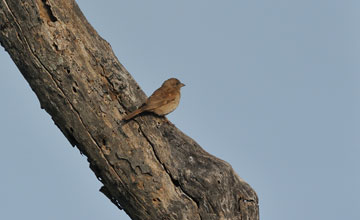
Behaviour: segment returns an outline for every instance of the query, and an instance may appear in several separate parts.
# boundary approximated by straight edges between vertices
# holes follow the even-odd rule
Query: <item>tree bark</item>
[[[228,219],[255,220],[259,219],[258,199],[254,190],[236,174],[229,164],[207,153],[193,140],[184,134],[164,118],[149,114],[143,114],[128,122],[121,120],[126,113],[133,110],[144,102],[146,96],[127,71],[116,58],[109,44],[101,38],[89,23],[73,0],[0,0],[0,42],[9,54],[37,96],[43,108],[51,115],[55,123],[71,143],[87,156],[91,168],[97,177],[104,185],[100,190],[117,206],[124,209],[132,219],[141,220],[174,219],[203,220]]]

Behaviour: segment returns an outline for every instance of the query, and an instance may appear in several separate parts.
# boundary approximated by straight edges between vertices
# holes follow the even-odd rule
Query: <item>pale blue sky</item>
[[[260,218],[264,220],[319,220],[360,219],[360,134],[360,88],[360,28],[360,1],[354,0],[278,0],[268,1],[232,0],[218,1],[208,0],[158,1],[110,1],[80,0],[79,5],[85,15],[101,36],[109,42],[121,62],[129,71],[148,95],[167,78],[176,77],[186,84],[182,91],[182,98],[179,108],[167,117],[187,134],[194,139],[208,152],[229,162],[238,174],[257,191],[260,201]],[[1,76],[0,85],[0,133],[1,143],[0,166],[0,219],[50,219],[125,220],[130,219],[98,191],[101,185],[89,168],[85,156],[81,156],[76,148],[72,148],[45,111],[41,110],[38,100],[5,51],[1,48],[0,57]]]

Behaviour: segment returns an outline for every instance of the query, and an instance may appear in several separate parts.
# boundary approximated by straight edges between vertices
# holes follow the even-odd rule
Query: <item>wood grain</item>
[[[253,189],[237,175],[229,164],[207,153],[193,140],[184,134],[164,118],[148,114],[144,114],[129,122],[124,122],[122,118],[145,101],[146,97],[144,93],[115,56],[109,44],[101,38],[88,22],[73,0],[0,0],[0,42],[9,54],[37,96],[43,108],[50,114],[53,120],[72,145],[78,147],[87,157],[91,168],[97,177],[104,185],[101,190],[115,205],[124,209],[131,218],[139,220],[156,219],[174,219],[203,220],[228,219],[255,220],[259,219],[257,195]]]

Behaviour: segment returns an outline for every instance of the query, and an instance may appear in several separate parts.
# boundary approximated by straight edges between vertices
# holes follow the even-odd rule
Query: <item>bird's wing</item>
[[[146,110],[151,110],[165,105],[175,100],[176,98],[176,94],[175,96],[174,91],[168,90],[159,90],[159,89],[155,91],[148,99],[145,106],[144,106]]]

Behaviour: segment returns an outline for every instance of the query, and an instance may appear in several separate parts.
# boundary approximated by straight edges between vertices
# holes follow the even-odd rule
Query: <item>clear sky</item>
[[[186,84],[182,91],[182,99],[179,107],[167,117],[183,131],[198,142],[206,151],[229,162],[238,174],[257,191],[260,201],[260,218],[264,220],[319,220],[360,219],[360,101],[360,28],[360,1],[356,0],[256,0],[234,0],[216,1],[212,0],[182,1],[157,0],[149,1],[112,1],[78,0],[80,8],[99,34],[110,43],[121,63],[126,67],[149,96],[166,78],[177,77]],[[41,110],[38,100],[5,51],[1,48],[0,57],[1,78],[0,83],[0,136],[1,142],[0,165],[0,219],[50,219],[125,220],[130,219],[98,191],[101,185],[89,168],[85,157],[69,144],[45,111]]]

